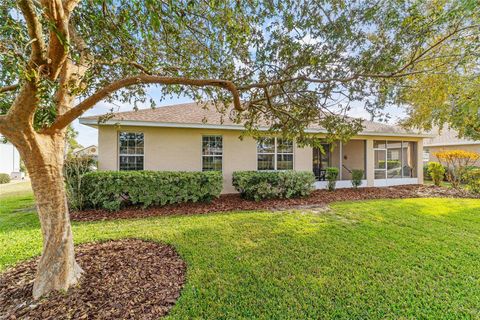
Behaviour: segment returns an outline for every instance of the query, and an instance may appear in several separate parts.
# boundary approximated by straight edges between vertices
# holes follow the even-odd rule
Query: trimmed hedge
[[[0,184],[5,184],[10,182],[11,180],[10,176],[9,175],[4,173],[0,173]]]
[[[178,172],[156,171],[99,171],[87,173],[83,177],[83,181],[82,190],[85,202],[89,206],[95,208],[102,208],[113,211],[118,210],[124,204],[136,204],[141,205],[145,208],[154,205],[162,205],[187,202],[211,201],[214,198],[219,196],[222,190],[223,180],[221,172]]]
[[[292,171],[267,171],[263,172],[253,171],[238,171],[233,173],[232,183],[236,190],[240,193],[243,198],[258,201],[271,198],[290,198],[308,196],[312,191],[315,178],[312,172]]]

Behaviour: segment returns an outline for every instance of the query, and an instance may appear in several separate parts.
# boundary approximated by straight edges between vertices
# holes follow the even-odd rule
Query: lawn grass
[[[189,319],[193,318],[214,319],[262,318],[277,319],[353,319],[451,319],[480,317],[480,201],[461,199],[406,199],[335,203],[326,211],[240,212],[234,213],[81,223],[74,223],[74,234],[76,243],[131,237],[164,242],[173,244],[188,264],[187,283],[180,298],[170,314],[170,319]],[[38,222],[32,209],[32,199],[27,194],[0,198],[0,270],[19,261],[40,254],[41,238]]]

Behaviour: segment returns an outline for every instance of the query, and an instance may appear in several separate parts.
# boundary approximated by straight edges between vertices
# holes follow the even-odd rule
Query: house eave
[[[459,142],[443,143],[425,144],[424,143],[424,147],[437,147],[452,146],[456,146],[475,145],[480,145],[480,141],[473,141],[469,142]]]
[[[121,120],[108,120],[99,124],[98,119],[90,119],[80,118],[79,120],[80,124],[86,125],[91,127],[98,128],[98,126],[127,126],[150,127],[177,128],[206,129],[229,130],[235,130],[242,131],[246,129],[241,125],[221,124],[186,123],[164,122],[143,121]],[[381,132],[370,131],[363,131],[358,134],[358,136],[380,136],[427,138],[432,138],[435,136],[430,134],[412,133]],[[328,132],[323,129],[306,129],[306,133],[320,133],[325,134]],[[269,127],[260,127],[259,130],[263,131],[267,131]]]

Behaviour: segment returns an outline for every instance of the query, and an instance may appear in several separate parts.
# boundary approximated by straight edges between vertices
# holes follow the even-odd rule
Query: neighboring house
[[[87,147],[78,148],[72,151],[72,155],[78,157],[90,157],[96,160],[97,160],[98,156],[98,149],[96,145],[91,145]]]
[[[423,183],[422,158],[423,138],[432,136],[405,131],[399,127],[365,121],[365,130],[346,143],[336,143],[332,145],[324,145],[326,152],[322,153],[319,148],[301,147],[294,142],[279,138],[264,138],[258,141],[250,137],[238,139],[244,127],[234,122],[228,117],[222,117],[214,108],[206,109],[196,103],[187,103],[159,108],[117,113],[106,122],[98,123],[99,116],[80,118],[80,123],[94,127],[99,129],[98,152],[98,170],[146,170],[191,171],[222,170],[224,178],[224,193],[235,192],[232,182],[232,172],[243,170],[289,170],[313,171],[317,177],[316,188],[326,188],[325,169],[331,166],[341,168],[337,187],[351,187],[351,169],[366,170],[362,186],[381,186]],[[319,127],[312,127],[307,130],[320,136],[325,136],[325,130]]]
[[[20,169],[20,156],[18,151],[10,142],[4,143],[2,142],[2,138],[0,135],[0,173],[4,173],[9,175],[13,178],[21,178]]]
[[[424,144],[424,152],[423,159],[424,163],[431,161],[439,161],[434,155],[434,153],[439,151],[460,150],[471,151],[475,152],[480,153],[480,141],[469,140],[467,139],[458,138],[457,132],[451,129],[443,129],[439,134],[436,130],[437,135],[429,139],[425,139]]]

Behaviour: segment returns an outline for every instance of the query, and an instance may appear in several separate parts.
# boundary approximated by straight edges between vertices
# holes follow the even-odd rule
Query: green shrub
[[[440,185],[444,178],[445,174],[445,167],[441,164],[437,162],[429,162],[428,165],[427,170],[429,175],[432,179],[434,183],[436,186],[440,186]]]
[[[471,169],[465,172],[464,176],[464,180],[467,186],[466,186],[468,190],[474,193],[480,193],[480,169],[476,168],[478,169]]]
[[[423,172],[424,180],[429,181],[431,181],[432,180],[430,175],[428,171],[428,163],[425,163],[423,166]]]
[[[0,173],[0,184],[5,184],[10,182],[11,180],[10,176],[9,175],[4,173]]]
[[[153,205],[161,205],[188,202],[210,201],[214,198],[219,196],[222,190],[223,182],[223,178],[221,172],[179,172],[157,171],[100,171],[96,172],[87,173],[83,178],[82,192],[87,204],[92,207],[97,208],[103,208],[109,210],[119,210],[123,204],[137,204],[141,205],[145,208]]]
[[[353,169],[351,173],[352,178],[351,181],[352,185],[354,188],[358,188],[362,183],[362,182],[364,175],[364,170],[358,169]]]
[[[95,167],[95,160],[91,157],[70,157],[65,160],[64,167],[64,173],[65,185],[67,196],[68,205],[71,209],[80,210],[84,208],[85,202],[84,195],[82,191],[83,183],[83,176],[87,173],[93,171]]]
[[[233,173],[232,183],[236,190],[241,193],[242,198],[258,201],[270,198],[289,198],[306,196],[310,194],[313,189],[313,184],[315,180],[314,176],[312,172],[287,171],[266,171],[262,172],[254,171],[238,171]]]
[[[328,190],[332,191],[335,190],[336,186],[336,182],[338,178],[339,173],[339,169],[335,167],[330,167],[326,168],[326,176],[325,174],[326,179],[328,182],[327,186]]]

